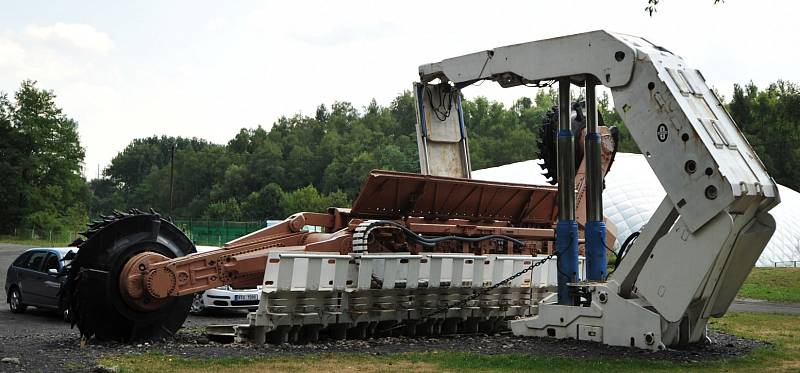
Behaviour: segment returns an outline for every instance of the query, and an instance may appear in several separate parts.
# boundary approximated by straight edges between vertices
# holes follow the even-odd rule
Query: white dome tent
[[[631,234],[639,230],[649,219],[665,195],[663,188],[647,163],[646,159],[641,154],[618,153],[610,171],[606,177],[606,188],[603,193],[604,203],[604,215],[617,226],[617,239],[616,247]],[[757,262],[757,266],[779,266],[787,262],[800,261],[800,193],[783,186],[779,185],[781,203],[770,211],[777,223],[777,228],[775,233]],[[471,172],[473,178],[480,180],[510,182],[537,185],[548,185],[544,176],[540,174],[539,160],[531,160]]]

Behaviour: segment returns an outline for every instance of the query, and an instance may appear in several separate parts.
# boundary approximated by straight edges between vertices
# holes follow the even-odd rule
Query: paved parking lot
[[[19,358],[23,361],[23,366],[14,366],[7,364],[0,364],[0,372],[15,372],[25,367],[34,368],[34,371],[62,371],[66,365],[72,364],[77,368],[92,365],[95,358],[104,352],[102,346],[95,346],[91,349],[83,351],[75,351],[80,342],[77,328],[70,328],[69,324],[61,319],[60,315],[54,311],[42,310],[31,307],[23,314],[11,314],[6,301],[5,284],[7,268],[19,254],[31,246],[0,243],[0,283],[3,289],[3,296],[0,300],[0,358],[6,357]],[[205,326],[211,324],[229,324],[245,322],[246,312],[228,312],[205,316],[190,316],[184,325],[187,329],[199,331]]]

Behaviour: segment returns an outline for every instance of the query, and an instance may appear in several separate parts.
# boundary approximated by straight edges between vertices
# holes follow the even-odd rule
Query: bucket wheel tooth
[[[556,138],[558,130],[558,107],[554,107],[546,113],[541,126],[539,128],[539,143],[538,156],[543,162],[540,166],[542,169],[542,174],[546,177],[548,182],[552,185],[557,184],[557,157],[556,153],[557,147]]]
[[[559,108],[554,106],[546,113],[539,130],[539,147],[538,156],[543,162],[539,165],[542,169],[542,173],[547,179],[548,183],[554,185],[558,183],[557,175],[558,171],[557,160],[557,139],[559,128]],[[571,127],[574,135],[578,137],[586,125],[584,112],[586,107],[582,103],[576,102],[571,105]],[[583,149],[575,148],[575,166],[576,172],[579,167],[583,159]],[[598,110],[598,126],[604,126],[604,120]],[[618,143],[618,134],[615,140],[615,148]],[[612,129],[612,135],[616,132]]]
[[[62,289],[60,303],[63,308],[68,308],[72,325],[77,327],[83,337],[126,342],[138,340],[158,340],[174,335],[187,317],[193,299],[192,295],[171,298],[161,307],[153,311],[145,312],[129,307],[121,296],[119,276],[126,262],[135,255],[146,251],[155,252],[170,258],[174,258],[196,252],[195,246],[179,229],[156,214],[145,213],[132,209],[130,213],[115,212],[112,219],[93,225],[85,234],[86,240],[79,243],[77,253],[70,264],[67,281]]]

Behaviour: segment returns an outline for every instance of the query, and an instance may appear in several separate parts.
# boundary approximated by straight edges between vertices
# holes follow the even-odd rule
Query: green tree
[[[240,220],[242,217],[242,212],[239,204],[235,198],[231,198],[226,200],[214,202],[209,205],[203,216],[208,219],[225,220]]]
[[[99,179],[94,179],[89,182],[90,198],[89,204],[90,208],[88,212],[90,216],[96,216],[102,214],[106,214],[110,211],[117,210],[125,210],[126,206],[121,194],[117,190],[116,185],[109,178],[101,178]]]
[[[308,186],[286,193],[285,198],[287,211],[296,212],[324,212],[327,208],[325,199],[320,194],[316,188],[312,185],[308,185]]]
[[[323,211],[329,207],[347,207],[355,199],[370,171],[376,169],[418,172],[419,168],[415,128],[416,116],[413,97],[410,92],[403,92],[386,107],[373,102],[359,110],[345,102],[337,102],[329,107],[320,104],[313,116],[296,115],[281,118],[268,130],[260,126],[253,129],[242,129],[225,146],[194,139],[158,137],[136,140],[117,156],[105,173],[110,181],[92,182],[93,207],[129,206],[143,208],[154,207],[164,212],[168,207],[169,172],[168,157],[171,144],[176,143],[174,215],[184,217],[213,216],[231,219],[238,217],[257,220],[282,218],[299,211]],[[536,158],[538,133],[545,114],[557,104],[557,92],[552,89],[541,89],[532,97],[523,97],[508,106],[480,97],[462,102],[469,135],[473,169],[489,167]],[[779,82],[762,91],[752,84],[742,87],[736,86],[729,110],[770,170],[781,183],[797,187],[800,174],[791,166],[800,159],[793,145],[798,138],[798,88],[790,83]],[[638,149],[607,95],[602,95],[598,105],[606,125],[619,127],[620,132],[619,151],[639,153]]]
[[[288,216],[287,212],[285,196],[284,192],[278,184],[274,183],[269,183],[258,191],[250,193],[244,203],[242,209],[245,216],[250,219],[260,220],[269,219],[282,219]]]
[[[729,112],[774,179],[780,183],[800,191],[800,171],[796,166],[800,161],[800,149],[796,145],[800,139],[800,87],[793,83],[784,81],[777,81],[763,90],[759,90],[752,82],[743,87],[735,84],[731,102],[727,106]]]
[[[170,137],[164,136],[159,137],[153,136],[147,138],[135,139],[121,152],[112,159],[111,163],[104,171],[104,175],[110,177],[126,192],[132,192],[135,187],[144,181],[145,177],[151,172],[153,166],[160,168],[169,164],[171,150],[175,145],[179,152],[192,151],[201,151],[208,147],[214,146],[206,141],[195,138]]]
[[[14,124],[13,112],[14,108],[12,103],[5,94],[0,94],[0,175],[3,181],[0,185],[0,204],[2,211],[0,215],[0,231],[7,232],[12,230],[23,218],[26,211],[25,196],[29,191],[29,186],[22,181],[22,165],[26,155],[22,150],[22,135]]]
[[[77,129],[77,122],[67,116],[55,103],[55,94],[51,91],[38,88],[35,81],[25,80],[11,101],[6,95],[0,95],[0,151],[3,155],[0,168],[3,173],[4,184],[2,192],[3,211],[0,215],[0,228],[6,230],[20,223],[33,228],[51,230],[73,228],[86,221],[86,207],[89,194],[87,186],[81,175],[81,165],[84,158],[84,150],[80,145]]]

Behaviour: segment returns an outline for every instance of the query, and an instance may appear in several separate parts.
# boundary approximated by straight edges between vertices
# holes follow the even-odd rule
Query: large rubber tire
[[[192,295],[172,298],[157,310],[149,312],[138,311],[128,306],[122,298],[119,288],[119,275],[126,262],[135,255],[147,251],[156,252],[172,259],[196,252],[194,244],[175,226],[154,213],[148,214],[135,210],[128,214],[118,213],[92,225],[86,235],[88,239],[80,244],[78,252],[71,265],[69,277],[62,293],[62,300],[69,309],[70,321],[78,327],[82,336],[104,340],[127,342],[143,340],[159,340],[174,335],[188,316],[192,300]]]

